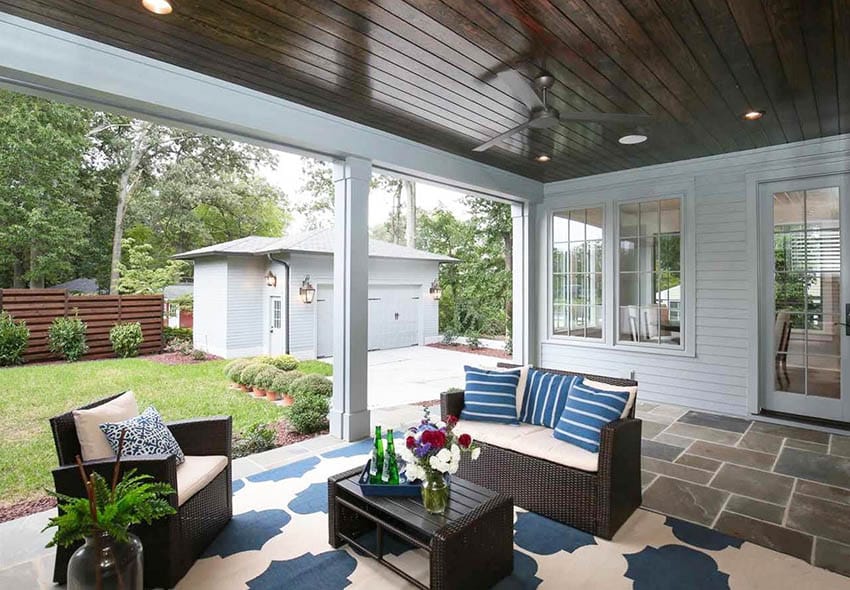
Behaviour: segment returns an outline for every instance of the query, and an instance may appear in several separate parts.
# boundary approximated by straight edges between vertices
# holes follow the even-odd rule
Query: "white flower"
[[[453,463],[454,462],[458,462],[460,459],[461,455],[461,451],[460,447],[456,444],[453,444],[451,448],[451,454]]]
[[[451,474],[455,474],[458,470],[459,466],[459,462],[453,462],[449,467],[448,472]]]
[[[441,449],[436,456],[441,462],[448,463],[452,460],[453,453],[447,449]]]
[[[409,464],[415,461],[415,457],[411,450],[405,446],[400,449],[399,454],[405,463]]]
[[[477,447],[472,450],[471,454],[471,458],[473,461],[478,459],[479,458],[481,453],[481,447]]]
[[[444,421],[440,421],[436,423],[436,427],[439,429],[445,428],[447,425]]]
[[[432,456],[429,460],[429,464],[431,468],[442,473],[446,473],[450,467],[448,463],[443,461],[437,456]]]
[[[405,470],[406,477],[408,481],[414,481],[419,480],[424,478],[424,473],[423,469],[416,464],[408,463]]]

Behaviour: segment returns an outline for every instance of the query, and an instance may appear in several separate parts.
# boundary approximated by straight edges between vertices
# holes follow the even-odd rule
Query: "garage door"
[[[370,350],[398,348],[419,344],[420,320],[420,303],[419,288],[414,286],[373,286],[369,290],[368,346]],[[317,356],[322,357],[333,356],[333,288],[325,287],[320,289],[317,299],[318,324],[317,329]]]

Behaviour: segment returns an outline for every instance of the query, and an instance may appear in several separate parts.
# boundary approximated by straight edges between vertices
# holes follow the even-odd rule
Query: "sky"
[[[301,156],[281,151],[273,151],[278,157],[278,165],[276,169],[264,169],[260,171],[270,183],[284,191],[290,204],[294,206],[313,197],[306,193],[301,193],[299,189],[305,181],[301,172]],[[445,208],[461,219],[469,218],[469,212],[460,200],[465,194],[458,191],[423,183],[417,183],[417,208],[427,210]],[[369,211],[369,227],[382,223],[388,219],[392,206],[392,195],[385,191],[375,190],[370,194]],[[288,233],[296,233],[304,231],[306,221],[297,211],[293,211],[293,220]]]

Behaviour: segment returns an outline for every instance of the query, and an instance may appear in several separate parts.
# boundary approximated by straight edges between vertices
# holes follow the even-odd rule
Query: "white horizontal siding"
[[[193,324],[193,344],[194,348],[222,357],[227,357],[226,327],[227,313],[227,263],[225,258],[202,258],[195,261],[194,267]]]
[[[592,347],[549,338],[548,309],[541,309],[539,365],[616,376],[633,375],[639,381],[639,398],[741,415],[757,404],[758,367],[752,352],[760,343],[752,323],[758,311],[753,294],[757,286],[757,261],[754,247],[757,229],[751,217],[752,206],[749,175],[772,170],[783,176],[796,169],[803,177],[822,167],[846,169],[848,162],[848,136],[820,141],[729,155],[548,184],[539,229],[548,233],[548,213],[558,208],[608,202],[611,214],[615,214],[617,201],[652,195],[654,191],[670,194],[670,187],[693,186],[695,311],[695,345],[691,355],[643,353],[608,345]],[[548,262],[541,260],[540,289],[547,289]]]
[[[263,336],[267,333],[264,316],[265,306],[264,294],[266,282],[265,275],[267,267],[267,260],[261,257],[232,256],[228,258],[227,295],[227,340],[228,358],[256,355],[264,352]]]

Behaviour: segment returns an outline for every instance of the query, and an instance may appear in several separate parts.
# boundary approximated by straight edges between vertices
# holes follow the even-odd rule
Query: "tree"
[[[120,293],[141,294],[152,294],[161,293],[166,286],[177,283],[188,273],[189,265],[185,261],[169,260],[163,265],[159,265],[152,254],[153,246],[149,244],[138,244],[131,238],[126,238],[122,246],[127,258],[127,263],[119,262],[119,280],[118,289]]]
[[[505,334],[509,331],[512,313],[513,234],[513,223],[510,205],[493,200],[467,195],[464,200],[472,215],[471,221],[480,231],[486,243],[485,251],[489,257],[489,261],[492,265],[493,279],[488,285],[497,294],[503,294],[503,302],[505,318]]]
[[[0,137],[2,141],[0,152],[0,245],[0,264],[11,269],[11,284],[16,287],[43,287],[46,282],[62,278],[73,269],[76,258],[85,252],[87,233],[92,221],[87,211],[92,195],[86,176],[87,164],[85,156],[88,146],[87,134],[92,113],[86,110],[16,93],[0,91]]]

